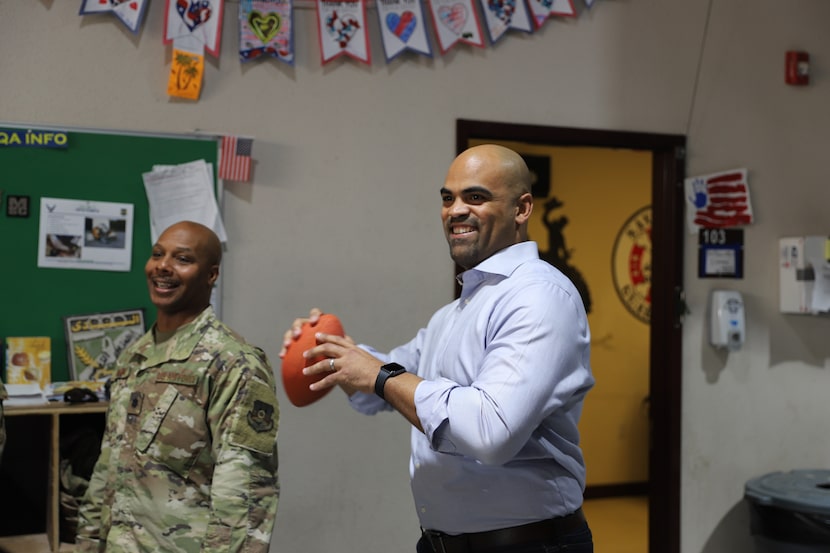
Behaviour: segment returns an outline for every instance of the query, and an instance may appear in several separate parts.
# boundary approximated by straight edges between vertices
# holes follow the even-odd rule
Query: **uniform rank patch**
[[[274,393],[267,384],[253,380],[247,383],[243,402],[231,428],[231,444],[265,454],[272,454],[274,450],[279,418],[279,411]]]
[[[130,400],[129,405],[127,409],[127,413],[133,415],[139,415],[141,412],[143,400],[143,394],[140,392],[132,392],[130,396]]]
[[[255,432],[266,432],[272,429],[274,425],[273,415],[274,413],[274,407],[271,405],[259,400],[255,400],[252,409],[248,411],[247,416],[248,423]]]

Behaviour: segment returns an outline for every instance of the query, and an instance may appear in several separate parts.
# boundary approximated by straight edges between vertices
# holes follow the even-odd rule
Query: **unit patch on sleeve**
[[[250,381],[247,385],[245,397],[231,429],[231,441],[234,445],[266,454],[273,453],[277,431],[279,412],[273,392],[267,385],[256,381]]]
[[[274,425],[273,415],[274,413],[274,406],[258,400],[255,400],[253,408],[247,413],[247,419],[250,426],[255,432],[266,432],[272,429]]]

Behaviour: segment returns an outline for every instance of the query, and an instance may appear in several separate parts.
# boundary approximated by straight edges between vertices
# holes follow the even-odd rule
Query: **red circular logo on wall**
[[[638,319],[648,324],[650,320],[651,300],[650,296],[651,282],[652,244],[651,240],[652,218],[651,207],[647,206],[640,209],[629,218],[617,234],[612,252],[612,273],[615,290],[628,311]]]

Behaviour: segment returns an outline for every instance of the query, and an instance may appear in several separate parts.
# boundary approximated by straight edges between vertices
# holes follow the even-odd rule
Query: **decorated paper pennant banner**
[[[204,54],[200,52],[193,52],[176,46],[182,46],[182,42],[177,40],[173,50],[173,58],[168,83],[168,95],[187,99],[198,100],[201,90],[204,71]]]
[[[530,10],[537,28],[541,28],[543,24],[548,18],[550,15],[550,9],[552,2],[551,0],[528,0]]]
[[[387,62],[391,60],[408,49],[432,57],[432,52],[427,35],[423,8],[421,0],[377,0],[376,4],[384,50]]]
[[[242,62],[258,58],[264,55],[273,56],[290,65],[294,64],[294,48],[293,33],[294,29],[292,0],[241,0],[239,8],[240,43],[240,55]]]
[[[142,23],[146,6],[149,0],[83,0],[80,11],[80,15],[92,14],[109,12],[117,16],[133,33],[137,33],[138,29]]]
[[[477,47],[485,47],[479,19],[471,0],[429,0],[431,14],[442,55],[460,41]]]
[[[197,42],[202,44],[204,49],[213,56],[218,58],[221,34],[224,0],[166,0],[164,44],[168,44],[178,39],[192,38]]]
[[[544,22],[550,17],[556,16],[565,17],[575,17],[577,13],[572,0],[528,0],[533,17],[537,28],[541,28]]]
[[[337,1],[317,0],[317,12],[322,63],[324,64],[344,54],[371,65],[371,53],[369,49],[368,32],[366,21],[366,0],[343,0]]]
[[[551,4],[551,8],[550,12],[552,16],[576,17],[577,13],[572,0],[553,0]]]
[[[479,6],[474,6],[474,0],[426,0],[442,56],[460,42],[481,48],[485,47],[478,9],[482,12],[490,42],[495,44],[511,29],[531,33],[551,17],[578,17],[573,0],[478,0]],[[224,0],[165,0],[164,44],[174,43],[174,57],[168,92],[177,96],[198,98],[204,71],[204,51],[219,58]],[[242,62],[270,56],[290,65],[294,65],[294,0],[237,0],[240,35],[239,54]],[[317,9],[318,35],[323,65],[343,54],[371,65],[371,54],[366,18],[367,0],[315,0]],[[433,57],[428,34],[423,0],[374,0],[387,63],[407,50]],[[150,0],[82,0],[80,15],[113,13],[134,33],[138,31]],[[597,0],[583,0],[589,10]]]
[[[533,24],[530,17],[525,0],[480,0],[487,30],[492,43],[497,42],[510,29],[515,29],[529,33],[533,32]]]

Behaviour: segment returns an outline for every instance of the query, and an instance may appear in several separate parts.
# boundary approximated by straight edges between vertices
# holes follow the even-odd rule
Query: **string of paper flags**
[[[382,43],[387,63],[406,51],[431,57],[433,53],[428,34],[427,13],[441,53],[446,54],[454,45],[462,43],[481,48],[486,46],[483,27],[491,44],[496,44],[510,29],[531,34],[552,17],[578,17],[574,0],[372,0],[378,15]],[[204,53],[219,57],[222,23],[225,0],[165,0],[164,43],[173,45],[173,54],[167,94],[195,100],[199,98],[204,70]],[[304,0],[239,0],[238,11],[240,61],[247,62],[270,56],[290,65],[294,65],[294,10]],[[322,65],[343,56],[371,65],[367,19],[368,0],[311,0],[316,9]],[[80,15],[112,13],[135,34],[141,28],[150,0],[82,0]],[[588,9],[596,0],[582,0]]]

